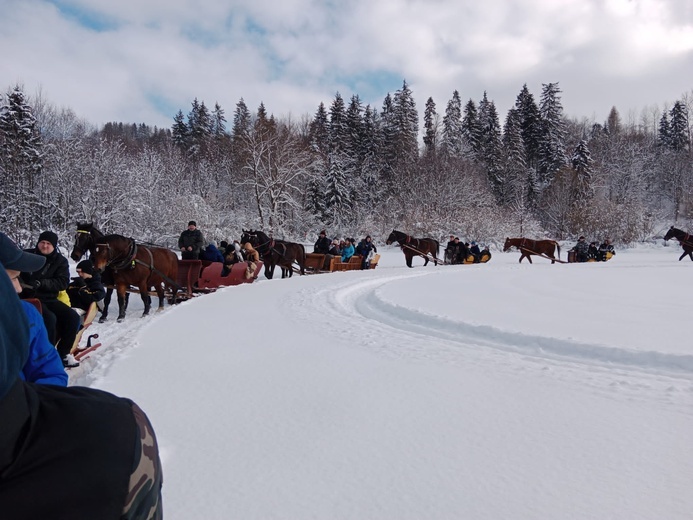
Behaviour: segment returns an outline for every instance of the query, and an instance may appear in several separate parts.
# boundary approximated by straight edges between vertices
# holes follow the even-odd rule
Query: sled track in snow
[[[402,355],[449,360],[456,359],[468,363],[480,355],[512,355],[539,362],[580,365],[611,372],[622,371],[644,373],[679,380],[693,380],[693,355],[681,355],[650,351],[640,351],[617,347],[573,341],[564,339],[504,331],[493,326],[475,325],[426,313],[391,303],[381,297],[380,290],[387,285],[416,276],[426,276],[430,273],[409,273],[388,277],[351,279],[312,292],[309,312],[313,320],[319,315],[327,323],[352,330],[359,343],[371,349],[390,350],[377,339],[384,336],[399,336],[400,352],[384,352],[390,355]],[[305,305],[305,301],[296,305]]]

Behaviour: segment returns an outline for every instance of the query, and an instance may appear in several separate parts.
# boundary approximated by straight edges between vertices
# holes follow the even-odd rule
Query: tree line
[[[259,228],[278,236],[310,241],[318,229],[328,228],[333,236],[387,235],[394,228],[439,238],[451,233],[485,242],[521,235],[565,239],[583,235],[629,243],[650,238],[672,223],[688,228],[693,220],[693,161],[690,117],[693,98],[686,94],[670,107],[644,109],[639,120],[624,122],[614,106],[604,122],[569,119],[563,112],[559,84],[545,83],[537,100],[525,84],[503,120],[485,91],[479,101],[464,101],[456,89],[442,111],[430,97],[424,107],[422,129],[412,91],[405,80],[398,91],[386,95],[380,108],[364,104],[357,94],[346,100],[338,92],[328,106],[321,101],[314,114],[299,118],[275,118],[262,103],[252,113],[242,98],[236,103],[230,123],[218,102],[212,108],[195,98],[187,115],[180,109],[167,129],[112,121],[98,129],[69,109],[53,107],[40,93],[29,98],[20,86],[10,87],[0,100],[0,170],[5,181],[0,192],[0,220],[4,229],[24,243],[43,229],[72,233],[78,220],[93,222],[101,229],[171,246],[189,219],[197,220],[211,239],[235,238],[242,228]]]

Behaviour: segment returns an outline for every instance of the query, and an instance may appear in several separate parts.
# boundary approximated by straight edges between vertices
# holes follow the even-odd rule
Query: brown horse
[[[301,244],[271,238],[262,231],[242,230],[241,244],[250,242],[260,255],[265,267],[264,273],[267,279],[272,279],[275,267],[279,265],[282,271],[282,278],[291,277],[293,273],[293,267],[294,261],[299,267],[299,271],[301,275],[305,274],[305,267],[306,255],[304,246]]]
[[[551,259],[551,263],[554,264],[556,260],[554,253],[556,250],[558,254],[558,261],[560,261],[560,247],[557,241],[551,240],[534,240],[522,237],[520,238],[506,238],[505,244],[503,249],[504,253],[512,247],[516,247],[520,250],[521,254],[519,261],[521,263],[522,259],[526,257],[531,265],[531,255],[545,256]]]
[[[693,236],[682,230],[672,226],[668,231],[664,237],[664,240],[667,241],[673,238],[677,239],[684,251],[679,260],[680,262],[687,254],[693,262]]]
[[[97,241],[105,236],[102,232],[91,223],[77,223],[77,229],[74,245],[70,256],[75,262],[79,262],[84,255],[89,251],[90,257],[94,255]],[[107,267],[102,273],[101,278],[102,282],[107,288],[106,296],[103,301],[103,308],[98,322],[102,323],[108,320],[108,310],[112,296],[114,283],[112,270]],[[126,296],[125,307],[127,309],[129,297],[129,292]]]
[[[108,266],[113,272],[113,276],[118,295],[119,313],[117,321],[121,322],[125,317],[125,300],[126,292],[130,286],[138,287],[144,306],[143,316],[148,315],[151,307],[151,299],[149,295],[149,288],[153,286],[159,298],[159,309],[164,308],[165,287],[173,293],[172,301],[175,305],[178,286],[176,282],[178,270],[178,260],[176,254],[169,250],[164,248],[139,245],[133,239],[118,235],[106,235],[97,241],[92,259],[94,266],[98,269],[103,270]]]
[[[424,260],[424,266],[426,266],[432,257],[435,266],[438,262],[437,256],[439,249],[439,242],[431,238],[415,238],[397,230],[393,230],[386,241],[387,245],[398,242],[405,256],[406,265],[411,268],[412,262],[414,256],[421,256]]]

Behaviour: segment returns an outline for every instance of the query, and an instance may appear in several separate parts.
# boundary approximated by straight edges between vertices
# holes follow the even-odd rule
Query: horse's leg
[[[117,297],[119,308],[119,314],[116,322],[121,322],[124,320],[126,312],[125,299],[127,284],[119,284],[117,287]]]
[[[429,259],[427,255],[424,256],[422,255],[424,259],[424,266],[428,265]]]
[[[149,287],[146,281],[144,281],[139,284],[140,295],[144,305],[144,310],[142,316],[143,318],[149,314],[151,307],[151,297],[148,293]]]
[[[405,255],[406,265],[410,268],[414,267],[412,265],[413,254],[412,256],[410,253],[405,253]]]
[[[165,291],[163,283],[160,283],[156,285],[156,289],[157,295],[159,299],[159,305],[157,311],[162,311],[164,308]]]
[[[684,253],[680,256],[679,261],[680,261],[686,256],[690,254],[691,253],[687,253],[684,249]],[[693,257],[692,258],[693,260]]]
[[[108,287],[106,294],[103,301],[103,309],[101,315],[99,319],[99,323],[103,323],[107,321],[108,317],[108,307],[109,307],[113,292],[113,287]]]

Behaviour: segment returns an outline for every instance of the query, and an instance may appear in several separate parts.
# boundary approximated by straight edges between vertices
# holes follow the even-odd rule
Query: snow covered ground
[[[157,432],[164,464],[164,510],[167,519],[607,519],[690,519],[693,508],[693,356],[690,326],[693,266],[689,260],[677,261],[681,248],[660,246],[620,251],[609,263],[554,265],[543,259],[518,265],[519,253],[498,253],[485,265],[424,267],[406,268],[400,250],[383,246],[377,270],[276,279],[220,290],[141,320],[136,295],[125,323],[94,324],[105,345],[71,375],[71,384],[84,384],[132,398],[149,414]]]

